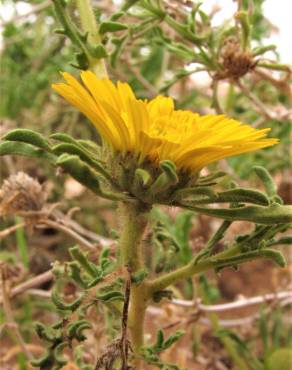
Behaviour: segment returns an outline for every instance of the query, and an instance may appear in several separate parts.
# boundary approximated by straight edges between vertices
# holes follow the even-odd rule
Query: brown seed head
[[[227,78],[236,80],[243,76],[255,67],[256,64],[250,52],[242,50],[240,44],[239,40],[235,37],[231,36],[226,39],[224,43],[220,52],[220,63],[224,69],[215,75],[215,79],[223,79]]]
[[[43,207],[45,203],[47,198],[47,194],[39,182],[23,172],[19,172],[16,174],[11,176],[5,180],[0,191],[0,216],[12,215],[16,215],[22,212],[33,211],[40,211]]]

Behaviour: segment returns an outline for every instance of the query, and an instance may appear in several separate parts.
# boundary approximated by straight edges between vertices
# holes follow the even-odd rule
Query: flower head
[[[23,172],[19,172],[14,175],[12,175],[7,179],[4,182],[0,190],[0,216],[11,215],[15,215],[30,211],[40,211],[44,206],[48,195],[41,184],[36,180]]]
[[[150,101],[137,99],[128,84],[119,82],[116,85],[108,79],[98,79],[96,75],[90,71],[85,71],[80,74],[83,85],[68,73],[62,73],[67,83],[53,84],[53,88],[69,102],[85,114],[96,127],[104,141],[114,150],[124,155],[132,154],[140,164],[146,159],[156,164],[164,160],[170,160],[175,163],[178,170],[197,172],[205,166],[220,159],[247,152],[253,151],[276,144],[278,140],[265,137],[270,128],[258,130],[222,115],[210,115],[200,116],[199,114],[184,110],[175,110],[173,99],[169,97],[158,96]]]

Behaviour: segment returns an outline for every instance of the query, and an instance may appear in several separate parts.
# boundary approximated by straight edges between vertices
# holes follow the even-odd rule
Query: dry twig
[[[25,292],[30,289],[38,286],[49,281],[53,280],[54,276],[52,272],[52,270],[49,270],[28,280],[27,281],[22,283],[11,289],[8,293],[8,297],[11,298],[15,297],[15,296]],[[3,294],[2,297],[0,295],[0,303],[4,302],[3,301]]]
[[[2,264],[0,267],[1,272],[2,288],[2,294],[3,308],[7,323],[11,325],[9,326],[14,332],[18,342],[22,349],[24,354],[30,361],[33,360],[33,356],[27,347],[23,338],[20,332],[17,324],[14,319],[13,312],[10,302],[9,285],[9,273],[6,265]]]
[[[4,238],[13,233],[18,229],[23,227],[25,226],[25,222],[22,222],[17,224],[0,231],[0,238]]]
[[[170,303],[176,305],[186,307],[194,307],[202,311],[209,312],[219,312],[246,307],[252,305],[256,305],[262,303],[266,303],[271,302],[276,300],[280,301],[288,298],[292,298],[292,291],[283,291],[281,292],[272,293],[264,295],[247,298],[243,298],[239,300],[234,302],[215,305],[207,305],[201,304],[201,300],[191,301],[181,300],[177,299],[173,299]]]

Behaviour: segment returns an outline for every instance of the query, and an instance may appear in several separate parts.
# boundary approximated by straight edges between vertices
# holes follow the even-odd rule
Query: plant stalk
[[[91,0],[76,0],[77,5],[79,12],[82,28],[84,32],[88,33],[88,41],[90,45],[95,46],[101,43],[101,39],[99,33],[95,15],[92,7]],[[90,64],[89,69],[95,72],[99,78],[107,78],[108,76],[104,59],[100,58],[90,58]]]
[[[122,226],[121,238],[119,243],[121,259],[121,263],[128,268],[132,276],[144,267],[141,244],[142,238],[148,222],[149,208],[137,203],[122,203],[120,207]],[[132,283],[131,288],[130,301],[128,319],[128,325],[130,336],[131,346],[135,354],[137,354],[143,345],[144,333],[144,322],[147,305],[150,298],[148,286],[147,282],[145,280],[139,283]],[[135,364],[135,369],[139,369],[139,364]]]
[[[143,283],[138,286],[132,287],[131,294],[129,310],[128,321],[128,329],[129,327],[131,345],[134,353],[139,353],[140,350],[144,343],[144,327],[145,315],[148,301],[147,292],[147,287]]]

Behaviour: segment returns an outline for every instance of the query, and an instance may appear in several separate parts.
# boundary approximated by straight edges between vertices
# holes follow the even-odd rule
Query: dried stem
[[[47,219],[43,219],[40,224],[41,225],[45,225],[53,228],[63,232],[68,235],[74,239],[82,246],[86,248],[91,250],[95,250],[96,249],[96,245],[92,243],[91,243],[87,240],[71,229],[63,225],[51,220]]]
[[[219,82],[218,80],[214,80],[213,83],[213,92],[212,103],[213,107],[215,110],[217,114],[224,114],[224,112],[219,101],[218,93],[219,87]]]
[[[2,238],[6,237],[11,234],[13,233],[20,228],[24,227],[25,226],[25,222],[20,222],[22,223],[19,223],[3,230],[1,231],[0,232],[0,238]]]
[[[240,89],[244,94],[250,100],[260,113],[268,119],[273,119],[275,118],[275,114],[267,109],[267,107],[243,84],[242,84],[238,79],[237,84]]]
[[[141,74],[137,68],[133,66],[128,63],[128,67],[131,72],[137,79],[145,89],[150,97],[152,98],[156,96],[159,92],[152,83],[151,83]],[[153,27],[152,25],[151,27]]]
[[[290,89],[289,82],[286,80],[288,79],[283,79],[279,80],[273,77],[274,76],[270,74],[272,73],[266,73],[263,69],[257,68],[254,71],[254,73],[262,79],[264,79],[273,85],[273,86],[289,96],[291,95],[291,91]],[[289,75],[288,73],[288,77],[289,79]]]
[[[66,227],[71,229],[77,233],[88,238],[104,247],[110,246],[116,243],[116,241],[97,234],[87,229],[82,226],[77,222],[71,219],[70,217],[72,214],[71,209],[65,216],[60,210],[56,209],[52,212],[52,215],[57,223],[60,223]]]
[[[177,299],[173,299],[170,303],[176,305],[184,307],[194,307],[201,311],[206,312],[218,312],[227,311],[235,309],[239,309],[245,307],[258,304],[270,302],[277,300],[282,300],[288,298],[292,298],[292,291],[283,291],[281,292],[272,293],[264,295],[247,298],[242,298],[237,301],[229,303],[214,305],[206,305],[202,304],[200,299],[193,301],[189,301]]]
[[[9,291],[9,298],[13,298],[13,297],[22,293],[30,289],[38,286],[49,281],[53,280],[54,276],[52,272],[52,270],[49,270],[28,280],[25,282],[20,284],[13,288]],[[4,302],[3,301],[3,297],[4,296],[0,297],[0,303]]]
[[[14,332],[18,343],[21,347],[25,355],[30,361],[33,360],[33,357],[26,345],[19,330],[18,326],[14,319],[12,308],[10,302],[9,285],[8,280],[6,276],[5,270],[5,266],[1,267],[2,289],[2,294],[3,308],[6,319],[9,324],[11,324],[11,328]]]

